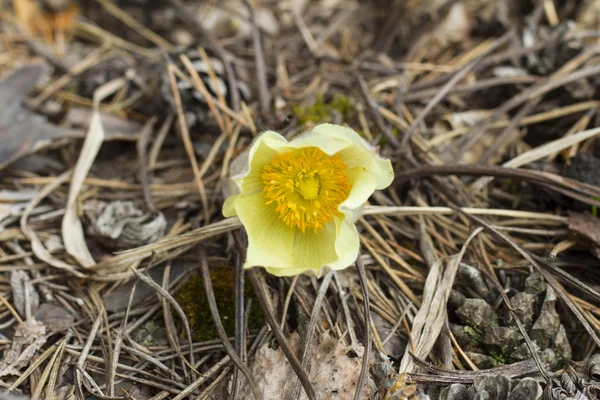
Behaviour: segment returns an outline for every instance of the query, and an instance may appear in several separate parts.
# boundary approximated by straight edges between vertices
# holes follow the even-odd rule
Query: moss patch
[[[202,276],[198,274],[191,277],[179,290],[175,295],[175,298],[182,308],[188,318],[194,340],[201,341],[213,339],[218,336],[210,311],[204,288]],[[214,293],[223,326],[229,336],[234,336],[235,332],[235,270],[227,265],[211,267],[211,276]],[[250,281],[246,279],[245,284],[245,295],[247,299],[252,299],[252,305],[248,321],[249,329],[253,331],[262,327],[263,319],[263,314],[254,295]]]
[[[306,107],[297,106],[293,108],[293,110],[301,125],[321,123],[329,121],[332,113],[336,111],[340,113],[344,119],[347,119],[354,114],[354,109],[350,100],[348,97],[336,94],[330,99],[325,99],[322,94],[318,94],[313,105]]]

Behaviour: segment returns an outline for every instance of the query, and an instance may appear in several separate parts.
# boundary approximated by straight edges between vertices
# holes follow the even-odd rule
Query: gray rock
[[[536,381],[529,378],[527,378],[520,381],[512,390],[507,400],[535,400],[541,397],[542,393],[542,389],[540,384]]]
[[[530,293],[525,292],[521,292],[516,294],[510,299],[512,307],[517,316],[526,328],[528,328],[532,326],[534,315],[534,307],[536,299],[536,296]]]
[[[475,377],[473,386],[475,390],[477,400],[489,399],[490,400],[502,400],[507,399],[510,389],[510,382],[508,378],[502,375],[484,375],[482,376]]]
[[[468,389],[468,388],[461,384],[453,384],[448,387],[442,390],[440,396],[440,400],[473,400],[473,395]]]
[[[515,327],[509,327],[493,326],[487,330],[483,337],[483,343],[489,346],[496,347],[503,354],[511,352],[517,347],[523,338],[520,332]]]
[[[464,323],[484,332],[490,327],[498,325],[498,317],[496,313],[486,301],[481,299],[468,298],[470,299],[465,299],[464,303],[456,310],[456,314]]]
[[[570,360],[572,356],[572,350],[569,342],[567,336],[566,331],[563,325],[561,324],[557,333],[554,339],[554,344],[553,349],[558,356],[564,360]]]

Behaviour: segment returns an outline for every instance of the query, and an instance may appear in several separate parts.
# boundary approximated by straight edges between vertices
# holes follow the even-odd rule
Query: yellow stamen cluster
[[[315,233],[322,229],[324,225],[332,221],[334,217],[341,215],[337,209],[340,203],[347,198],[350,190],[349,180],[346,174],[347,167],[337,155],[330,156],[316,147],[308,147],[289,151],[275,156],[270,164],[263,167],[261,175],[264,185],[263,192],[268,204],[276,203],[275,211],[279,214],[279,218],[292,228],[299,228],[303,233],[312,228]]]

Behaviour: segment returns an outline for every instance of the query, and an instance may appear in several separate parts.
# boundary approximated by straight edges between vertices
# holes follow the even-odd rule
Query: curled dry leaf
[[[74,133],[72,130],[58,127],[50,123],[43,117],[23,108],[21,104],[24,98],[35,86],[45,71],[43,64],[29,64],[18,69],[0,81],[0,121],[0,170],[22,157],[42,148],[55,138]]]
[[[47,339],[46,329],[45,325],[34,319],[32,319],[23,323],[18,326],[13,337],[11,348],[6,351],[0,363],[0,377],[11,375],[19,375],[21,370],[28,366],[35,354],[45,343]]]
[[[143,212],[133,201],[114,201],[103,205],[99,203],[97,207],[89,211],[88,216],[91,221],[87,231],[93,236],[100,240],[103,244],[112,249],[128,249],[145,245],[156,241],[164,235],[167,223],[164,215],[160,212]]]

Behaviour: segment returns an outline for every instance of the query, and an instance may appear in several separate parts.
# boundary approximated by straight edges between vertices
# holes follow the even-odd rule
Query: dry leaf
[[[69,312],[68,310],[61,306],[50,303],[43,303],[38,309],[35,314],[35,318],[46,326],[49,331],[56,332],[64,331],[70,328],[74,322],[74,315]]]
[[[357,382],[361,370],[362,358],[348,356],[349,348],[343,345],[325,333],[313,344],[312,353],[312,366],[309,374],[309,378],[315,391],[317,399],[344,400],[353,398]],[[292,399],[293,382],[297,381],[296,375],[290,365],[281,349],[274,350],[264,345],[256,354],[252,367],[252,373],[264,395],[264,400]],[[364,389],[363,397],[367,397],[374,389],[374,382],[370,378]],[[289,339],[292,347],[298,348],[300,343],[299,336],[295,334]],[[254,399],[248,387],[244,387],[243,399],[247,400]],[[306,394],[302,391],[301,400],[307,399]]]
[[[36,353],[45,343],[47,339],[46,332],[46,327],[40,322],[32,319],[23,323],[18,326],[13,337],[11,348],[5,351],[3,358],[0,363],[0,377],[11,375],[19,375],[21,370],[29,365],[30,362]]]
[[[584,237],[592,242],[592,246],[591,251],[600,259],[600,218],[594,217],[588,214],[569,212],[568,217],[568,224],[571,231],[576,234]]]
[[[35,86],[44,72],[44,66],[40,64],[28,64],[10,74],[0,82],[0,121],[0,166],[0,170],[16,160],[37,150],[47,144],[54,138],[74,133],[73,130],[61,128],[50,123],[43,117],[24,109],[21,105],[22,100]]]
[[[472,239],[481,232],[483,228],[477,228],[469,237],[464,244],[459,253],[445,259],[436,260],[430,270],[426,279],[421,307],[415,317],[411,328],[412,346],[407,346],[399,368],[400,373],[410,373],[416,368],[413,359],[409,353],[413,353],[418,359],[425,359],[433,348],[446,320],[447,304],[457,271],[467,247]],[[446,267],[442,268],[443,261],[447,263]]]
[[[167,225],[167,221],[161,212],[145,212],[138,208],[134,202],[130,201],[115,201],[105,204],[97,201],[94,207],[86,213],[91,221],[88,231],[90,235],[94,236],[110,249],[128,249],[142,246],[156,241],[163,236]]]
[[[30,305],[30,311],[33,315],[37,310],[39,306],[39,295],[37,292],[29,282],[30,278],[26,271],[20,270],[11,270],[10,283],[15,307],[21,316],[25,317],[26,313],[26,298]]]
[[[444,20],[440,23],[432,34],[432,38],[437,42],[440,47],[444,47],[449,44],[463,42],[468,40],[470,36],[470,22],[464,5],[462,2],[458,2],[451,7],[451,8]]]
[[[73,173],[65,214],[62,221],[62,231],[63,241],[68,254],[75,258],[79,264],[88,268],[96,264],[89,251],[85,239],[82,226],[77,209],[77,198],[86,177],[104,140],[104,131],[101,120],[100,113],[100,102],[107,97],[123,87],[126,81],[121,78],[108,82],[100,87],[94,92],[93,107],[94,112],[86,138]]]

